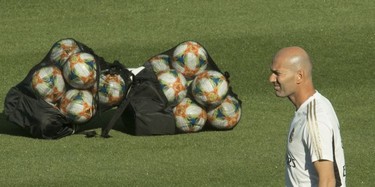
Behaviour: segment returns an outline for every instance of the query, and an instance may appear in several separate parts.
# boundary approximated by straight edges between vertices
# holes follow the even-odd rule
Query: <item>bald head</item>
[[[276,61],[280,62],[292,70],[297,71],[301,70],[304,71],[305,75],[310,78],[311,78],[312,64],[308,55],[306,51],[300,47],[294,46],[292,47],[287,47],[282,49],[278,51],[274,57],[273,61],[275,62]]]
[[[277,52],[273,59],[271,70],[272,74],[270,75],[269,80],[274,86],[275,92],[278,97],[288,97],[297,108],[308,98],[315,93],[315,90],[312,79],[312,65],[309,57],[305,50],[300,47],[293,46],[284,48]]]

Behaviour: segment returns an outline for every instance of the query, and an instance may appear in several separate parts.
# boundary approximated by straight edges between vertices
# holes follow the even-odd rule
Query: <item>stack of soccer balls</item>
[[[42,67],[33,74],[31,86],[38,96],[59,110],[69,119],[75,123],[82,124],[92,118],[95,114],[97,104],[95,98],[97,93],[99,97],[99,104],[113,106],[119,103],[125,95],[126,87],[125,83],[121,76],[116,74],[108,74],[100,73],[99,86],[97,88],[97,63],[94,56],[81,50],[76,41],[72,39],[63,39],[54,44],[49,54],[49,60],[53,63],[49,66]]]
[[[224,75],[217,71],[207,69],[208,61],[208,56],[206,50],[199,44],[193,41],[187,41],[179,45],[175,48],[172,57],[164,54],[158,55],[148,60],[157,76],[162,89],[170,104],[176,105],[173,109],[176,121],[177,128],[182,132],[199,132],[207,124],[217,129],[233,129],[240,120],[241,112],[240,102],[234,97],[228,94],[229,86],[227,81]]]

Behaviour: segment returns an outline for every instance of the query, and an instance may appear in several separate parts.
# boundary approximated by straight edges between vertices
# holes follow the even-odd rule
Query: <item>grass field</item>
[[[28,134],[6,120],[2,112],[0,118],[0,186],[284,186],[285,138],[294,110],[289,100],[275,98],[272,86],[268,83],[269,69],[273,54],[282,47],[297,45],[307,49],[314,62],[314,78],[316,89],[330,99],[340,120],[346,158],[348,186],[375,186],[375,148],[375,108],[374,69],[375,45],[375,1],[324,0],[308,1],[289,0],[281,1],[244,0],[172,1],[118,1],[112,0],[102,1],[74,0],[56,1],[32,0],[28,1],[10,1],[0,0],[0,82],[0,111],[3,112],[3,104],[7,91],[25,77],[30,68],[40,61],[48,51],[53,43],[62,38],[71,37],[83,42],[108,61],[119,60],[128,67],[137,67],[150,57],[172,47],[185,40],[195,40],[204,45],[221,69],[231,73],[231,85],[243,101],[242,120],[234,130],[226,132],[206,132],[170,136],[136,137],[121,132],[121,124],[111,131],[112,139],[86,138],[82,135],[75,135],[54,141],[31,139]],[[110,113],[105,113],[103,122],[110,117]]]

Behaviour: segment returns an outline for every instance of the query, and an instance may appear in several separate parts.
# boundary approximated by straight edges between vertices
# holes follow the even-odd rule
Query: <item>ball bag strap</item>
[[[128,105],[129,105],[131,99],[127,98],[123,100],[115,112],[110,121],[107,125],[102,128],[101,137],[105,138],[109,138],[110,137],[109,132],[114,126],[119,118],[125,110]]]
[[[131,94],[128,94],[125,98],[120,104],[116,110],[114,114],[108,124],[102,127],[101,136],[101,137],[105,138],[109,138],[110,137],[109,132],[114,126],[119,118],[125,110],[129,104],[130,102]],[[133,74],[132,74],[131,75],[133,81],[135,77]],[[131,82],[129,87],[131,87],[133,86],[133,82]]]

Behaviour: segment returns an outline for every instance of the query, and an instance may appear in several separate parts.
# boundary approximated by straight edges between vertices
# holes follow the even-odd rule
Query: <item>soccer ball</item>
[[[229,95],[228,95],[222,103],[218,106],[208,110],[207,115],[208,120],[210,124],[214,127],[218,129],[232,129],[239,122],[241,115],[241,109],[239,101],[234,97]]]
[[[229,88],[228,83],[224,75],[217,71],[209,70],[198,75],[194,80],[191,87],[192,91],[192,94],[195,100],[200,104],[205,106],[216,105],[220,104],[227,94]]]
[[[64,79],[60,70],[60,69],[54,66],[47,66],[49,67],[44,67],[34,72],[31,83],[32,87],[36,94],[40,96],[41,98],[50,103],[55,103],[61,98],[65,91],[65,84]]]
[[[192,79],[198,74],[205,70],[207,66],[207,54],[204,48],[197,43],[192,41],[188,41],[181,44],[176,47],[173,53],[173,58],[172,63],[171,63],[174,69],[181,73],[188,79]]]
[[[170,104],[175,104],[179,103],[182,99],[186,97],[187,93],[187,89],[186,85],[187,85],[185,77],[180,73],[175,70],[171,69],[171,70],[164,72],[158,73],[157,77],[160,83],[161,88]]]
[[[167,55],[165,55],[161,54],[163,55],[158,55],[154,57],[152,57],[149,61],[152,66],[154,72],[157,74],[161,72],[162,72],[170,70],[169,63],[170,65],[170,57]]]
[[[65,93],[61,100],[60,107],[61,112],[74,122],[79,123],[83,123],[89,121],[95,113],[95,106],[92,94],[89,91],[85,90],[71,89]]]
[[[67,59],[73,54],[80,52],[80,49],[76,42],[72,39],[64,39],[55,43],[52,48],[50,55],[50,60],[54,62],[59,68],[62,68]]]
[[[173,110],[176,121],[176,126],[180,131],[185,132],[196,132],[201,130],[204,126],[206,122],[207,118],[207,114],[205,110],[198,105],[191,99],[187,97],[186,96]]]
[[[96,79],[96,64],[94,56],[88,53],[78,53],[74,54],[68,59],[64,65],[63,70],[63,74],[66,81],[73,87],[79,89],[85,89],[89,88],[95,83]]]
[[[114,75],[108,74],[101,74],[100,77],[98,93],[99,95],[99,103],[107,105],[112,106],[117,104],[124,98],[126,90],[126,86],[125,82],[121,76],[117,74],[112,74]]]

